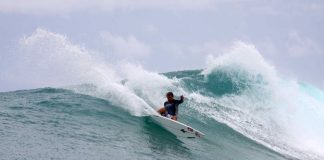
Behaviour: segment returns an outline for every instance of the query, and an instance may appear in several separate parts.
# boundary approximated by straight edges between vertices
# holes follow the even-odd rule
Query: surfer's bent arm
[[[178,105],[182,103],[183,103],[184,99],[183,95],[181,95],[180,98],[180,100],[175,100],[176,105],[175,106],[175,116],[178,115]],[[176,119],[176,118],[175,117],[175,119]]]
[[[183,95],[181,95],[180,98],[180,100],[175,100],[176,103],[179,104],[183,103],[184,99]]]

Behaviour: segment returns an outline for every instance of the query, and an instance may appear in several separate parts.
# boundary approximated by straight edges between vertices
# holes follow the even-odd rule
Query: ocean
[[[43,38],[48,39],[48,33],[41,31],[34,37],[21,41],[28,45],[17,62],[15,75],[25,87],[11,91],[0,92],[0,159],[107,159],[111,160],[120,159],[166,159],[183,160],[192,159],[215,160],[285,160],[289,159],[312,160],[320,160],[324,158],[324,91],[306,82],[302,82],[283,76],[258,53],[252,46],[240,43],[226,54],[215,57],[208,57],[208,62],[205,68],[193,70],[185,70],[163,73],[149,71],[138,65],[123,63],[117,67],[98,61],[87,52],[64,41],[63,37],[58,37],[53,43],[65,43],[62,45],[52,45],[43,50],[36,46]],[[150,117],[155,111],[161,107],[166,99],[165,94],[169,91],[174,92],[176,100],[181,94],[185,97],[184,103],[179,106],[178,120],[203,132],[205,136],[199,139],[178,138],[154,122]],[[26,72],[20,68],[29,68],[29,72]],[[1,75],[9,75],[14,74],[9,72]]]
[[[0,159],[217,159],[222,160],[227,159],[240,160],[303,159],[321,159],[324,155],[314,153],[306,146],[297,146],[303,143],[307,144],[309,140],[323,137],[314,137],[310,135],[309,139],[304,139],[307,134],[312,134],[313,131],[290,133],[286,125],[293,125],[292,128],[298,127],[300,121],[292,122],[297,118],[303,118],[310,121],[317,117],[301,117],[309,115],[300,112],[313,112],[311,108],[292,109],[282,108],[275,108],[264,96],[268,95],[254,94],[250,89],[262,87],[263,82],[252,82],[242,81],[238,84],[234,83],[227,73],[219,71],[214,73],[208,78],[201,74],[202,70],[172,72],[161,75],[176,80],[179,86],[170,89],[178,95],[183,92],[176,89],[184,86],[186,100],[179,108],[179,121],[190,125],[204,132],[206,136],[200,139],[194,139],[178,138],[155,123],[149,116],[150,110],[144,110],[138,113],[126,109],[123,103],[116,103],[116,99],[110,99],[111,95],[100,95],[97,86],[86,84],[65,88],[43,88],[0,93],[0,136]],[[324,95],[321,91],[315,93],[316,89],[304,84],[299,84],[300,91],[316,102],[317,98],[313,96],[319,94]],[[148,97],[140,89],[133,92],[149,103]],[[157,91],[163,100],[164,91]],[[302,126],[306,123],[300,123],[302,129],[309,126]],[[294,138],[303,138],[295,142]]]

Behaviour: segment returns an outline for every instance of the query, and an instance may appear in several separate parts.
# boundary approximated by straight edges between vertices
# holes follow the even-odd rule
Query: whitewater
[[[0,75],[3,82],[10,81],[17,82],[14,91],[0,92],[0,159],[202,159],[265,160],[298,159],[317,160],[324,159],[324,92],[310,84],[280,75],[280,71],[266,61],[255,47],[251,44],[238,41],[218,56],[208,55],[206,66],[200,69],[161,73],[150,71],[137,64],[125,61],[115,62],[103,60],[100,54],[73,43],[65,36],[42,29],[37,29],[33,34],[20,39],[18,48],[14,54],[18,54],[20,58],[4,57]],[[206,134],[203,139],[192,139],[178,138],[152,121],[150,117],[166,101],[165,94],[170,90],[176,95],[185,95],[185,101],[179,108],[179,121],[190,125]],[[8,63],[16,65],[4,67]]]

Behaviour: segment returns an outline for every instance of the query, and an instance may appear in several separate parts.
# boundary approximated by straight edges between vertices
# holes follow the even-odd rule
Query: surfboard
[[[200,138],[204,136],[205,134],[187,125],[177,121],[171,119],[163,116],[157,115],[152,115],[151,118],[164,128],[172,133],[178,137],[195,138]]]

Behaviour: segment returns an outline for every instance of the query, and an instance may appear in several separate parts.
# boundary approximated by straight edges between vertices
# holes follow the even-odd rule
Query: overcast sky
[[[271,64],[275,66],[279,74],[307,82],[324,89],[324,29],[324,0],[273,0],[269,1],[261,0],[94,0],[90,1],[82,0],[0,0],[0,72],[4,73],[17,65],[7,61],[15,60],[21,40],[39,32],[51,33],[64,36],[71,43],[81,46],[87,50],[102,54],[102,59],[109,61],[124,60],[141,64],[146,70],[160,72],[173,71],[189,69],[200,69],[206,66],[206,58],[208,54],[219,55],[222,50],[238,40],[254,45],[266,60]],[[9,74],[0,74],[0,91],[20,88],[15,86],[19,81],[12,82],[16,73]]]

